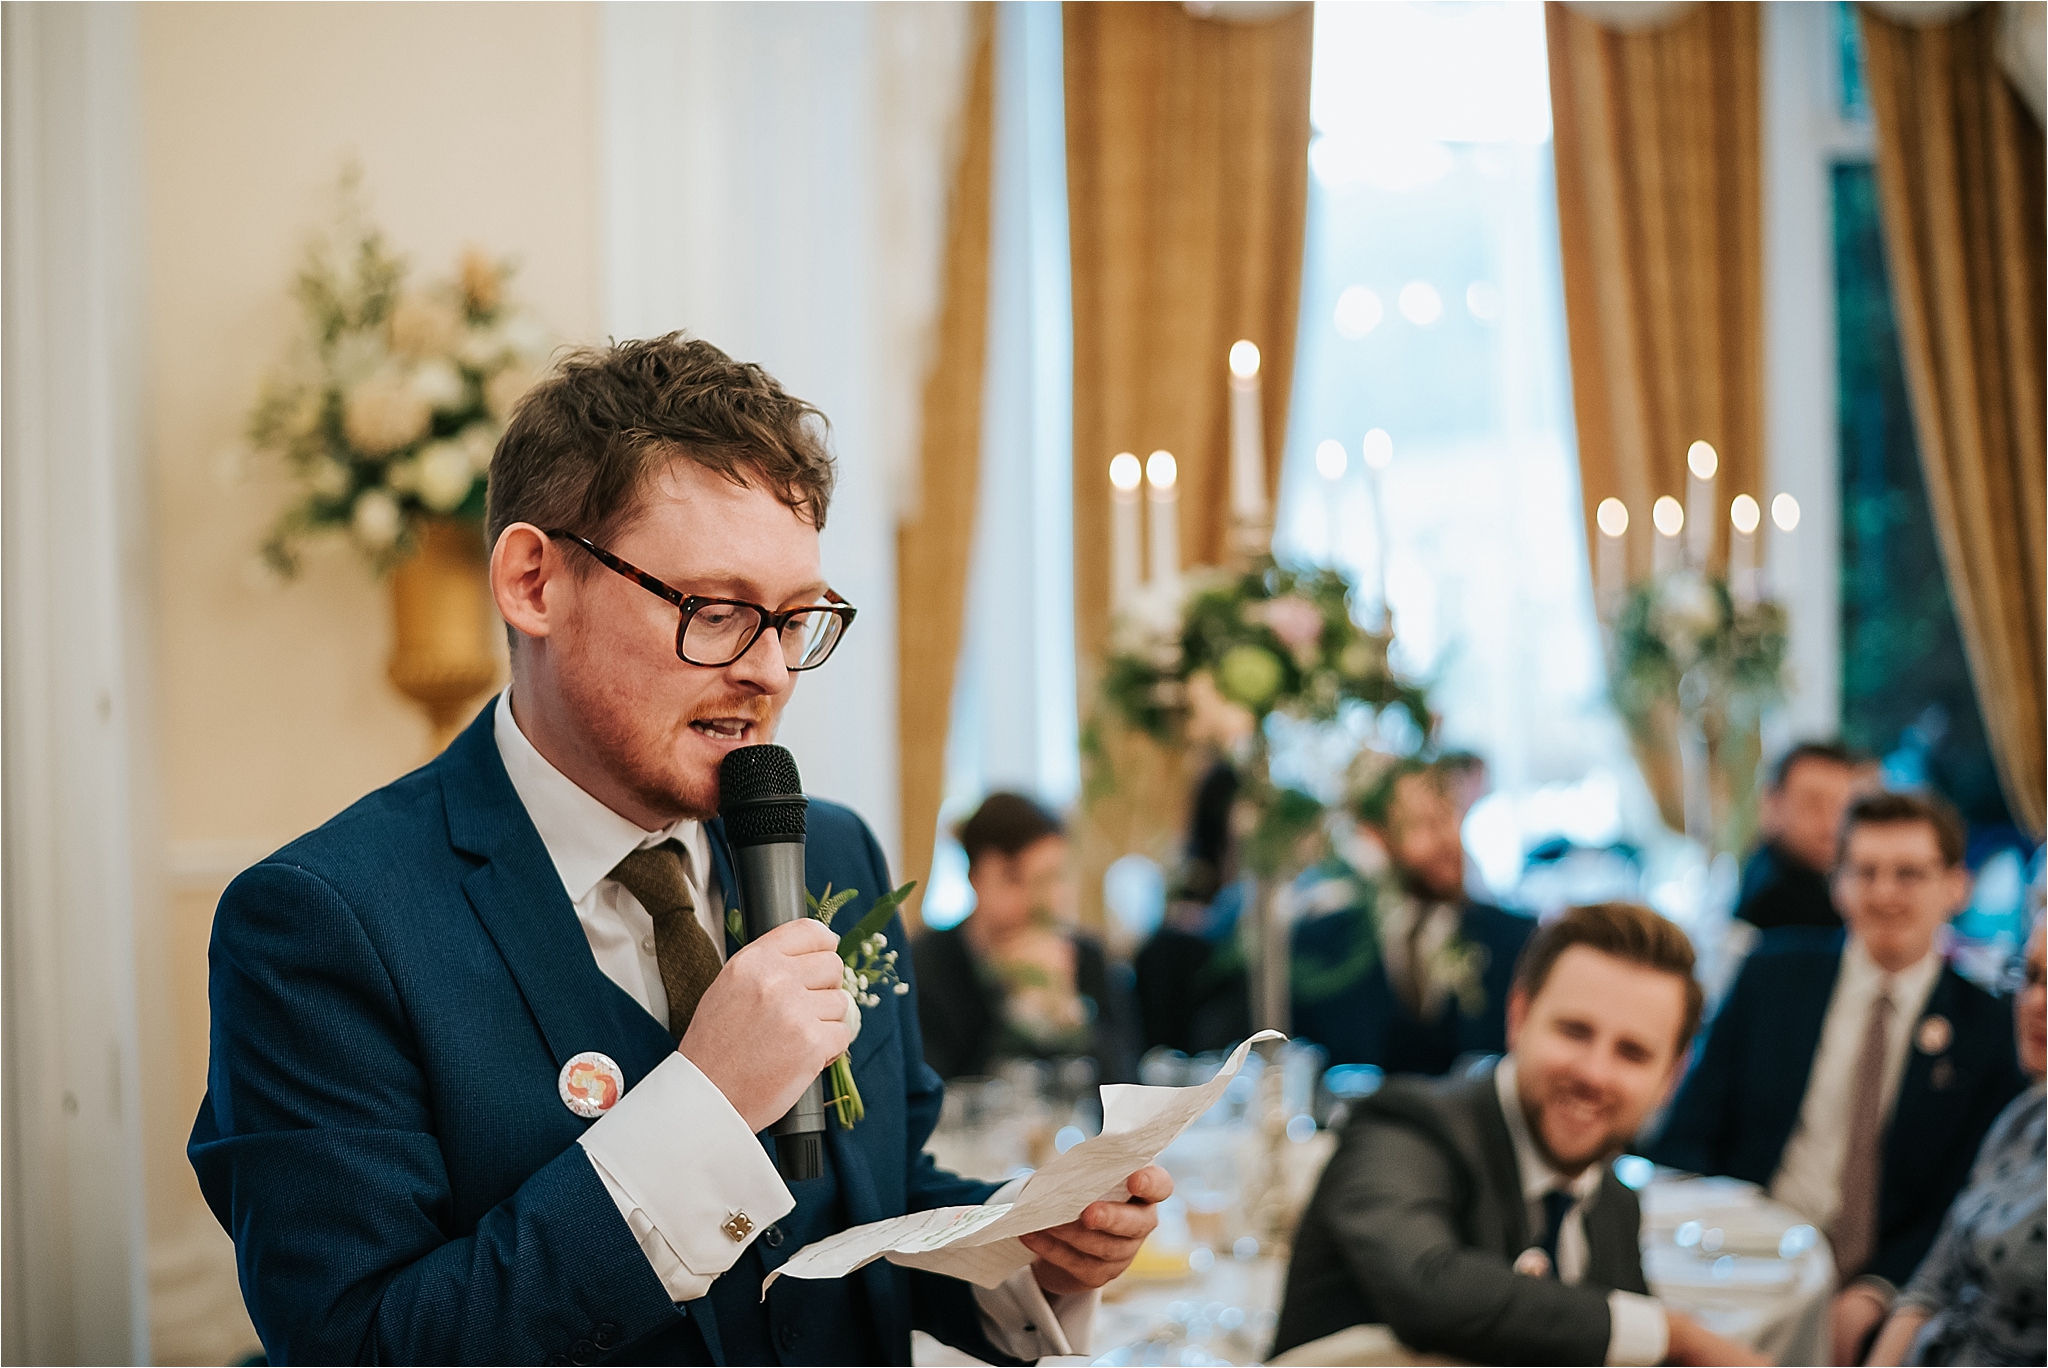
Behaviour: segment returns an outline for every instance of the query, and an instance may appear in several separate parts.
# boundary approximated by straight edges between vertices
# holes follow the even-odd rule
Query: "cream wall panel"
[[[235,867],[318,823],[421,760],[426,723],[385,681],[389,614],[383,589],[347,550],[312,559],[296,584],[267,590],[248,572],[255,546],[289,491],[277,473],[253,464],[233,478],[243,418],[260,376],[294,331],[289,289],[306,234],[325,225],[339,168],[351,156],[362,165],[372,218],[421,274],[443,274],[470,242],[521,260],[514,288],[568,340],[589,339],[598,324],[596,15],[586,7],[551,4],[142,5],[139,15],[148,282],[148,441],[154,517],[156,667],[166,910],[142,972],[146,1141],[156,1353],[160,1361],[214,1361],[252,1341],[232,1284],[231,1250],[201,1203],[181,1149],[205,1081],[205,944],[213,901]]]

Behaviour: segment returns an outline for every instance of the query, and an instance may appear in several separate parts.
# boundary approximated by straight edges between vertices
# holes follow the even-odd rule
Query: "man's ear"
[[[1511,989],[1507,1004],[1507,1047],[1512,1053],[1528,1012],[1530,999],[1526,989],[1519,985]]]
[[[492,596],[500,614],[510,627],[527,637],[546,637],[552,629],[547,592],[549,580],[567,570],[558,550],[542,530],[530,523],[513,523],[501,532],[490,554],[489,577]]]

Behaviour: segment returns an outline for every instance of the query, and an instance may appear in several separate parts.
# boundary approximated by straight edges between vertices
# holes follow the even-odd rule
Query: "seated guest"
[[[2038,920],[2025,955],[2023,986],[2014,1003],[2017,1055],[2032,1085],[1997,1118],[1978,1156],[1969,1183],[1949,1212],[1937,1241],[1900,1297],[1867,1361],[1873,1364],[2040,1364],[2048,1360],[2048,1319],[2044,1319],[2043,1288],[2048,1282],[2048,1261],[2044,1261],[2044,1200],[2048,1200],[2048,1116],[2044,1116],[2044,1074],[2048,1074],[2048,988],[2044,988],[2044,934]]]
[[[1009,792],[988,797],[957,833],[967,855],[976,908],[958,927],[924,932],[913,944],[926,1059],[943,1078],[990,1073],[993,1062],[1007,1058],[1094,1058],[1103,1082],[1135,1081],[1127,995],[1099,942],[1072,929],[1068,846],[1059,819],[1031,799]]]
[[[1472,751],[1448,751],[1439,756],[1437,763],[1444,776],[1460,832],[1473,807],[1493,791],[1489,764],[1484,757]],[[1468,849],[1465,853],[1465,886],[1467,896],[1476,902],[1491,902],[1495,896],[1477,862]]]
[[[1228,1048],[1251,1033],[1248,977],[1244,957],[1237,946],[1237,923],[1243,908],[1243,886],[1236,880],[1231,817],[1238,786],[1236,773],[1226,761],[1217,761],[1204,776],[1193,799],[1184,861],[1178,871],[1161,926],[1147,939],[1135,958],[1136,995],[1142,1026],[1142,1050],[1160,1047],[1191,1054]]]
[[[1853,798],[1877,785],[1877,770],[1868,758],[1837,743],[1806,742],[1794,747],[1779,760],[1761,805],[1760,822],[1763,841],[1744,867],[1734,915],[1761,931],[1787,926],[1839,927],[1842,923],[1831,896],[1827,873],[1833,864],[1843,816]]]
[[[1338,889],[1338,909],[1300,921],[1293,934],[1294,1034],[1323,1046],[1331,1064],[1372,1064],[1390,1073],[1443,1074],[1461,1055],[1498,1053],[1505,1048],[1507,997],[1516,958],[1535,927],[1533,919],[1467,898],[1464,852],[1450,790],[1439,768],[1414,759],[1392,765],[1366,791],[1353,811],[1368,835],[1385,853],[1388,867],[1380,877],[1361,877],[1340,860],[1313,873],[1322,876],[1322,892]]]
[[[1649,1298],[1641,1264],[1638,1199],[1612,1173],[1610,1164],[1676,1082],[1703,1003],[1685,933],[1644,907],[1617,903],[1574,908],[1534,934],[1517,967],[1508,1008],[1509,1053],[1488,1071],[1452,1080],[1391,1080],[1356,1109],[1300,1223],[1279,1318],[1275,1354],[1357,1324],[1384,1324],[1411,1350],[1488,1364],[1766,1363]]]
[[[1765,936],[1736,979],[1650,1157],[1676,1168],[1754,1181],[1829,1234],[1843,1288],[1835,1300],[1836,1362],[1852,1362],[1885,1312],[1890,1288],[1905,1282],[1925,1255],[1992,1121],[2022,1086],[2004,1007],[1945,963],[1936,937],[1969,896],[1962,823],[1940,799],[1885,792],[1859,799],[1847,810],[1834,889],[1847,931],[1782,931]]]

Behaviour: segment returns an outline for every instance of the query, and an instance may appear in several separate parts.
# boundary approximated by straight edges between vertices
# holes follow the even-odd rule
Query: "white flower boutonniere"
[[[1490,962],[1490,953],[1486,947],[1452,935],[1430,957],[1427,968],[1427,981],[1457,998],[1461,1014],[1475,1018],[1485,1010],[1487,998],[1482,978]]]
[[[849,996],[848,1024],[856,1038],[860,1030],[862,1010],[879,1006],[883,988],[898,996],[907,995],[910,986],[897,975],[898,951],[890,948],[883,928],[917,885],[913,880],[878,899],[857,924],[842,935],[837,948],[843,963],[842,988]],[[849,1052],[835,1060],[829,1070],[831,1096],[826,1100],[836,1113],[842,1128],[850,1129],[864,1117],[865,1108],[853,1076]],[[828,883],[822,897],[805,892],[811,915],[829,926],[836,913],[859,893],[851,888],[835,893]]]

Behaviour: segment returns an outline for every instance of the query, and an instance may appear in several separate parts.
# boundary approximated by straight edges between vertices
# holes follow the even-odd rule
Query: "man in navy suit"
[[[1755,1181],[1829,1234],[1843,1286],[1834,1305],[1835,1362],[1861,1362],[1862,1348],[1933,1241],[1992,1121],[2023,1085],[2006,1006],[1947,966],[1936,943],[1940,929],[1969,898],[1962,823],[1937,799],[1888,792],[1856,800],[1845,817],[1833,889],[1847,929],[1832,932],[1791,929],[1766,934],[1737,977],[1650,1156],[1673,1167]]]
[[[1465,893],[1466,863],[1454,801],[1442,769],[1418,760],[1404,760],[1389,768],[1364,794],[1355,809],[1372,853],[1385,852],[1386,878],[1363,878],[1343,860],[1332,860],[1303,880],[1307,898],[1329,909],[1298,924],[1293,937],[1293,1021],[1295,1033],[1326,1048],[1331,1064],[1371,1064],[1391,1073],[1443,1075],[1460,1056],[1502,1053],[1506,1047],[1506,1007],[1517,958],[1536,925],[1532,919],[1472,900]]]
[[[238,877],[220,903],[211,952],[212,1060],[189,1152],[208,1202],[235,1240],[244,1300],[273,1362],[908,1363],[913,1327],[999,1363],[1079,1348],[1099,1290],[1135,1254],[1171,1184],[1157,1168],[1131,1176],[1129,1201],[1095,1203],[1075,1222],[1024,1238],[1034,1263],[992,1290],[879,1262],[842,1281],[762,1280],[802,1246],[856,1223],[991,1197],[991,1188],[939,1171],[922,1151],[940,1110],[941,1083],[922,1061],[914,992],[862,1010],[843,989],[834,932],[805,918],[742,946],[726,930],[733,874],[717,812],[719,761],[735,747],[769,741],[799,671],[824,663],[853,615],[821,578],[818,539],[834,477],[819,415],[756,368],[677,336],[574,354],[521,403],[492,461],[491,590],[511,630],[513,686],[441,755]],[[827,1135],[825,1176],[785,1186],[764,1130],[848,1046],[867,1117]],[[838,920],[849,926],[890,884],[881,850],[851,811],[810,803],[806,883],[860,891]]]

